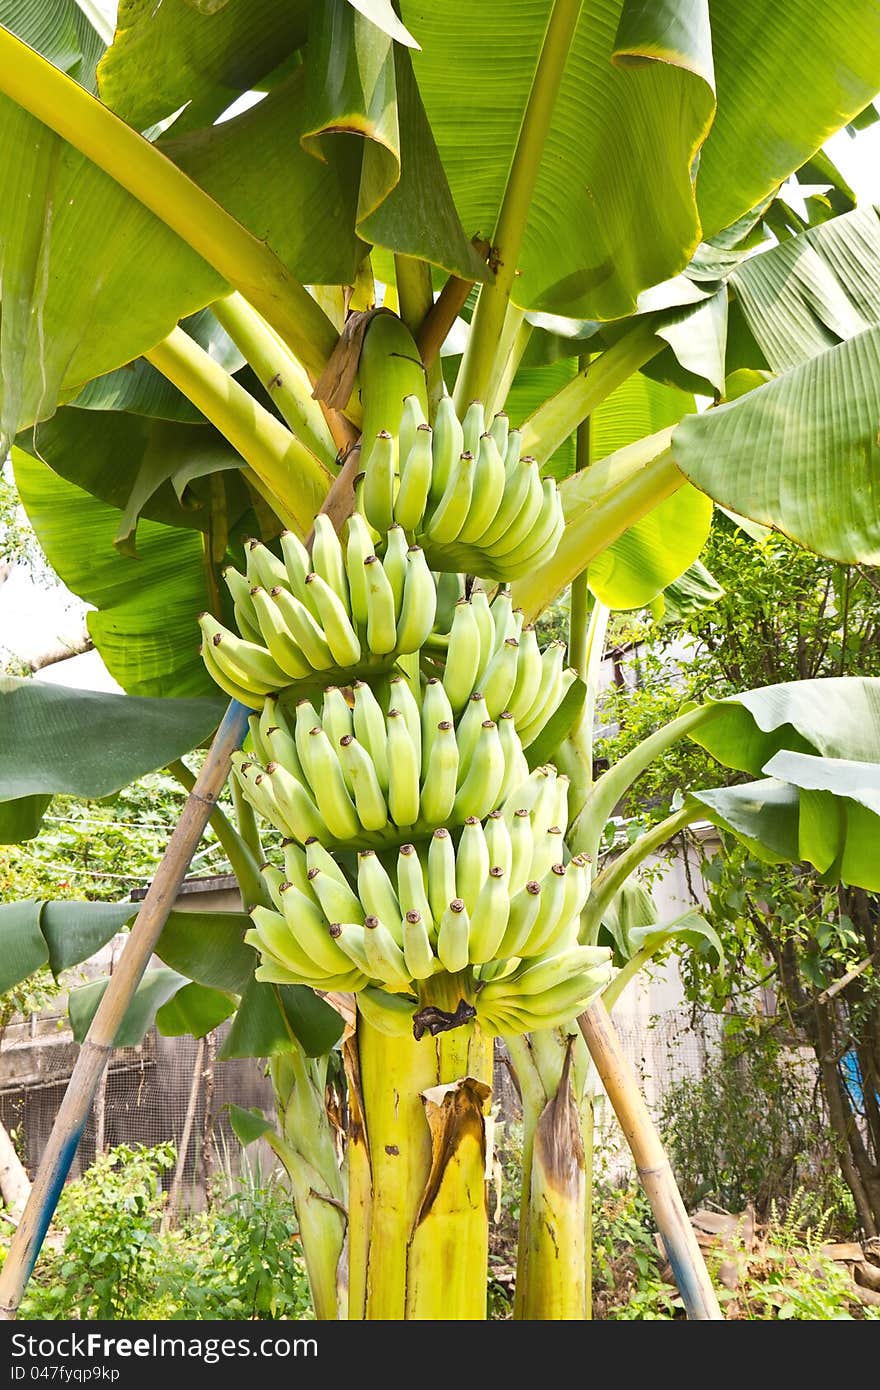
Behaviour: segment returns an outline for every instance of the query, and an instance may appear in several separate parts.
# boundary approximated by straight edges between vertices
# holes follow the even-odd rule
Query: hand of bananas
[[[320,513],[315,519],[315,538],[311,557],[292,532],[281,536],[282,561],[257,540],[248,541],[245,576],[231,567],[223,575],[231,594],[238,635],[206,613],[201,614],[202,656],[213,679],[231,697],[256,710],[267,694],[298,685],[313,686],[317,672],[327,680],[347,680],[390,667],[398,656],[418,651],[431,631],[436,611],[436,585],[420,547],[408,547],[402,529],[386,541],[384,563],[376,556],[368,529],[360,516],[349,519],[345,551],[328,517]]]
[[[264,873],[276,910],[255,907],[246,941],[261,953],[257,978],[277,983],[301,983],[325,990],[344,989],[358,993],[367,1020],[388,1033],[409,1032],[422,982],[443,971],[456,976],[463,995],[475,999],[478,1019],[489,1032],[519,1032],[567,1021],[609,980],[610,951],[577,945],[577,924],[589,890],[588,866],[582,858],[555,862],[563,847],[561,827],[547,823],[565,792],[550,769],[542,769],[522,788],[525,805],[492,814],[485,822],[470,817],[455,842],[446,827],[436,829],[425,850],[404,843],[387,867],[375,850],[359,852],[356,888],[318,840],[284,846],[284,869],[264,865]]]
[[[405,399],[398,435],[382,430],[367,444],[357,505],[375,531],[383,535],[396,522],[424,548],[432,570],[473,572],[505,583],[539,566],[553,554],[565,527],[556,480],[542,479],[537,461],[521,455],[519,431],[509,431],[507,415],[497,414],[487,430],[483,404],[473,401],[461,423],[448,396],[440,400],[433,431],[427,422],[417,395]]]
[[[234,774],[246,799],[283,834],[303,843],[312,835],[333,846],[389,845],[428,835],[439,825],[457,826],[473,815],[481,819],[506,802],[528,777],[528,767],[512,713],[505,708],[491,718],[500,701],[490,662],[486,684],[494,700],[491,706],[482,691],[472,693],[456,719],[445,679],[429,678],[424,688],[400,674],[384,681],[383,703],[368,683],[357,681],[351,689],[351,704],[338,686],[326,689],[319,711],[307,698],[299,701],[291,718],[276,696],[265,697],[261,714],[250,716],[252,752],[233,755]],[[538,657],[539,716],[525,724],[531,738],[555,706],[562,647],[557,645],[552,665]],[[565,825],[567,818],[564,796],[554,822]]]

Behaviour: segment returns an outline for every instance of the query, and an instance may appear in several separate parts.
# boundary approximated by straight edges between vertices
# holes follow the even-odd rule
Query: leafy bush
[[[61,1249],[47,1241],[21,1307],[21,1317],[32,1319],[154,1319],[158,1320],[299,1319],[311,1317],[307,1279],[299,1248],[295,1214],[289,1194],[274,1178],[264,1182],[242,1180],[209,1211],[189,1219],[178,1230],[160,1231],[164,1200],[160,1180],[176,1161],[172,1143],[152,1147],[120,1145],[97,1160],[83,1177],[65,1187],[56,1215],[56,1228],[64,1233]]]
[[[665,1090],[660,1109],[660,1127],[685,1204],[691,1208],[708,1199],[729,1211],[740,1211],[751,1201],[762,1219],[767,1216],[772,1202],[787,1199],[800,1187],[814,1188],[820,1208],[837,1203],[836,1224],[839,1230],[851,1230],[852,1202],[838,1177],[830,1138],[817,1115],[812,1091],[786,1058],[770,1032],[764,1032],[745,1045],[742,1040],[727,1040],[700,1080],[684,1077]]]

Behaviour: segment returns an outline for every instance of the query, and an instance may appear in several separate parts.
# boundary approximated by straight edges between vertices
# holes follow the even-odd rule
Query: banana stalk
[[[291,1041],[290,1050],[271,1058],[269,1064],[281,1137],[269,1132],[265,1137],[282,1162],[290,1179],[315,1315],[320,1320],[334,1320],[346,1316],[347,1293],[342,1260],[346,1231],[345,1192],[336,1154],[335,1138],[325,1103],[325,1087],[328,1057],[307,1059],[299,1046]]]
[[[514,1318],[518,1320],[586,1320],[591,1318],[591,1190],[593,1070],[581,1038],[559,1028],[505,1039],[519,1082],[523,1107],[523,1163]]]
[[[379,1032],[359,1012],[355,1040],[347,1048],[346,1061],[354,1121],[350,1143],[349,1270],[349,1318],[373,1320],[482,1320],[486,1314],[485,1272],[488,1247],[488,1213],[485,1182],[486,1119],[491,1091],[492,1043],[473,1022],[418,1040]],[[431,1005],[453,1012],[461,995],[452,976],[438,975],[431,980]]]

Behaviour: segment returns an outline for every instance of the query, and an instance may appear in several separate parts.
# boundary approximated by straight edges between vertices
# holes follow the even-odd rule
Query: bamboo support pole
[[[724,1320],[701,1252],[673,1175],[670,1164],[635,1077],[624,1054],[609,1014],[603,1003],[599,1000],[578,1017],[578,1023],[600,1078],[634,1157],[639,1177],[648,1196],[689,1320]]]
[[[131,930],[117,968],[111,978],[84,1041],[37,1172],[30,1195],[0,1275],[0,1320],[14,1319],[73,1160],[98,1087],[113,1047],[118,1028],[152,955],[229,768],[231,753],[241,745],[247,732],[250,710],[233,700],[227,710]]]

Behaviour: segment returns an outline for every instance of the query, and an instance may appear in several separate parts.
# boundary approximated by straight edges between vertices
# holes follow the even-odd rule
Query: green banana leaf
[[[521,306],[584,318],[618,318],[632,311],[639,292],[681,271],[698,242],[734,222],[767,195],[875,94],[877,82],[876,0],[859,0],[842,15],[832,6],[817,11],[811,0],[791,0],[785,6],[693,0],[585,0],[574,47],[553,111],[549,140],[537,181],[515,292]],[[546,0],[477,6],[458,0],[431,7],[414,0],[402,0],[401,16],[422,47],[413,57],[415,72],[464,228],[492,234],[550,4]],[[695,200],[690,181],[692,157],[700,148]],[[450,101],[450,83],[461,98]]]
[[[157,1010],[155,1020],[159,1032],[166,1036],[189,1036],[201,1038],[217,1027],[235,1011],[235,1000],[223,992],[194,983],[190,983],[182,988]]]
[[[880,564],[880,518],[875,503],[876,478],[880,460],[877,425],[880,414],[880,326],[874,326],[810,359],[734,401],[683,421],[673,433],[672,456],[686,477],[728,509],[779,530],[807,548],[843,563]]]
[[[705,610],[724,595],[725,591],[703,564],[698,559],[677,579],[667,586],[650,606],[655,622],[662,624],[678,624]]]
[[[157,1011],[189,983],[184,978],[166,967],[146,971],[135,991],[114,1038],[113,1047],[131,1047],[139,1045],[156,1020]],[[109,979],[100,979],[70,991],[68,999],[68,1014],[74,1038],[77,1042],[82,1043],[109,983]]]
[[[252,924],[248,914],[235,912],[197,913],[178,911],[170,914],[160,936],[155,952],[166,965],[198,984],[215,990],[244,994],[253,975],[257,960],[255,951],[243,942],[244,933]]]
[[[289,1050],[291,1030],[308,1056],[321,1056],[330,1051],[342,1035],[344,1025],[341,1016],[309,988],[302,986],[276,986],[252,980],[242,998],[229,1034],[219,1053],[221,1058],[242,1057],[267,1057]]]
[[[137,904],[64,901],[34,901],[0,904],[0,995],[20,983],[46,964],[56,977],[63,971],[89,958],[111,939],[137,912]]]
[[[869,763],[880,760],[880,677],[838,677],[783,683],[741,693],[707,706],[703,720],[688,735],[725,766],[757,776],[764,771],[770,759],[782,750]]]
[[[47,465],[17,449],[13,451],[15,479],[32,526],[50,563],[67,586],[99,611],[88,613],[88,629],[111,675],[128,694],[148,696],[190,696],[211,694],[215,688],[199,656],[198,614],[212,607],[203,560],[203,540],[198,533],[142,520],[138,527],[138,559],[119,553],[112,544],[120,532],[120,512],[57,476]]]
[[[184,107],[185,124],[209,124],[244,91],[256,85],[306,42],[311,0],[230,0],[215,12],[195,6],[187,0],[164,0],[160,5],[134,0],[120,0],[115,38],[99,65],[98,82],[102,101],[135,128],[143,130]]]
[[[0,21],[31,46],[44,54],[59,68],[92,93],[96,91],[96,66],[106,46],[101,33],[76,0],[4,0]]]
[[[210,737],[224,709],[222,700],[155,700],[77,690],[31,680],[0,678],[0,808],[9,808],[11,825],[0,823],[4,843],[31,837],[39,829],[39,818],[52,794],[65,793],[86,798],[104,797],[121,789],[134,779],[167,764]]]
[[[880,323],[880,208],[868,206],[832,219],[743,262],[730,276],[746,321],[769,365],[776,372],[784,372]]]
[[[694,794],[693,800],[706,810],[708,817],[743,840],[757,857],[769,862],[808,862],[815,867],[828,883],[841,882],[872,891],[880,890],[880,856],[876,853],[880,828],[880,764],[819,757],[786,751],[776,754],[766,765],[767,778],[742,786],[706,790]]]

